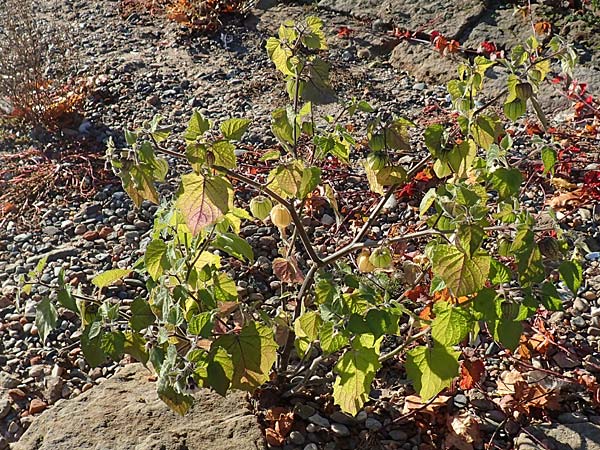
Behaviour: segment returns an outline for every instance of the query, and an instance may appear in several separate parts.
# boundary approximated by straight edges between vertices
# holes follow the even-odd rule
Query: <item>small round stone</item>
[[[305,438],[303,434],[298,431],[292,431],[289,435],[289,441],[292,443],[296,445],[303,445],[305,442]]]
[[[365,426],[368,430],[373,431],[377,431],[379,430],[383,427],[382,423],[378,420],[374,418],[367,418],[365,422]]]
[[[350,431],[348,427],[342,424],[338,423],[332,423],[331,425],[331,429],[334,434],[341,437],[346,437],[350,435]]]

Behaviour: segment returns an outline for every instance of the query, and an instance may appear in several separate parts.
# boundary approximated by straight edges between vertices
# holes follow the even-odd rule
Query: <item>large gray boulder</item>
[[[172,412],[157,396],[154,383],[149,381],[150,372],[140,364],[131,364],[121,369],[116,375],[74,399],[61,401],[38,417],[19,441],[12,446],[13,450],[178,450],[256,450],[265,448],[261,431],[254,416],[249,412],[243,393],[233,393],[224,398],[208,390],[203,390],[196,395],[197,401],[186,417],[181,417]]]
[[[542,425],[528,427],[529,433],[535,437],[538,441],[531,439],[529,435],[525,433],[520,434],[515,441],[515,446],[516,450],[542,450],[546,449],[555,450],[600,450],[600,426],[589,422],[582,422],[581,423]]]
[[[515,12],[512,4],[498,0],[466,0],[459,2],[451,2],[440,0],[423,1],[405,0],[320,0],[319,6],[342,13],[381,19],[391,25],[413,31],[431,32],[437,30],[449,39],[457,39],[464,48],[476,49],[484,41],[489,41],[508,49],[519,43],[523,42],[532,34],[531,17],[525,17]],[[458,59],[439,56],[431,46],[402,41],[391,51],[390,62],[394,67],[407,72],[419,80],[439,84],[443,84],[457,76]],[[588,49],[598,47],[598,35],[590,24],[586,24],[581,21],[555,27],[554,31],[568,39],[572,43],[585,44]],[[575,71],[575,78],[587,83],[591,92],[600,92],[600,69],[596,52],[581,51],[582,63]],[[545,87],[540,98],[545,111],[552,112],[569,106],[570,102],[566,100],[552,88]],[[504,76],[497,79],[487,80],[486,91],[491,97],[504,89]],[[543,6],[532,4],[534,21],[544,19],[546,12]],[[491,77],[495,76],[492,70]]]

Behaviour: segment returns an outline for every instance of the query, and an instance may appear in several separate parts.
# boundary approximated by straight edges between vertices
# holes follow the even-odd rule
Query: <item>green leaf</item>
[[[376,172],[376,177],[377,183],[382,186],[398,185],[406,181],[407,173],[405,169],[401,166],[387,166]]]
[[[419,208],[420,213],[420,217],[423,217],[425,214],[434,203],[437,197],[437,194],[435,188],[430,188],[425,194],[422,199]]]
[[[277,160],[280,158],[281,154],[278,150],[270,150],[266,152],[259,158],[259,162],[260,161],[264,162],[272,160]]]
[[[491,183],[493,188],[498,191],[499,196],[501,200],[518,195],[523,178],[521,172],[517,169],[499,168],[493,172],[491,178]]]
[[[225,396],[231,384],[231,380],[235,371],[232,359],[225,349],[221,347],[216,347],[211,353],[207,369],[207,379],[210,386],[218,393],[223,396]]]
[[[269,380],[269,373],[276,359],[277,345],[273,338],[273,333],[270,327],[256,322],[249,322],[237,336],[231,334],[219,337],[212,346],[223,347],[231,355],[234,366],[231,387],[235,389],[253,390]]]
[[[289,153],[291,152],[294,141],[294,130],[292,125],[293,121],[290,122],[286,109],[278,109],[272,112],[271,130],[273,134]],[[300,136],[300,131],[296,125],[296,137]]]
[[[160,239],[154,239],[147,245],[144,257],[144,263],[149,274],[155,281],[158,280],[165,270],[169,268],[169,261],[167,257],[167,244]]]
[[[556,151],[552,148],[545,145],[541,150],[541,156],[544,167],[544,175],[550,172],[553,176],[554,172],[554,168],[556,164],[557,160],[557,155]]]
[[[473,301],[473,306],[474,314],[477,319],[482,319],[488,321],[492,321],[498,318],[498,305],[499,299],[495,290],[490,288],[485,288],[478,292]]]
[[[489,276],[492,284],[499,284],[508,282],[512,279],[512,275],[510,269],[505,265],[494,259],[492,259],[491,262],[490,274]]]
[[[142,335],[136,332],[128,331],[124,333],[125,339],[123,350],[125,354],[131,355],[135,359],[145,365],[149,359],[148,353],[145,346],[146,342]]]
[[[471,258],[480,249],[486,235],[485,231],[481,226],[474,224],[462,224],[458,226],[456,240],[457,247]]]
[[[553,311],[559,311],[563,309],[563,303],[561,298],[555,286],[551,283],[546,281],[542,284],[541,293],[541,302],[544,307],[548,310]]]
[[[212,245],[216,248],[224,251],[230,255],[240,260],[254,261],[254,256],[253,249],[247,241],[233,233],[223,233],[218,235],[212,243]]]
[[[101,347],[101,334],[97,334],[101,331],[100,322],[94,322],[87,326],[81,336],[81,348],[86,360],[91,367],[96,367],[106,361],[107,357]],[[94,324],[98,324],[97,328],[98,332],[92,337],[91,334]]]
[[[332,322],[324,322],[321,326],[319,330],[319,340],[321,348],[325,354],[330,354],[335,352],[339,350],[348,344],[348,338],[340,330],[336,329]]]
[[[220,176],[205,176],[193,173],[182,175],[182,191],[176,202],[176,207],[180,210],[184,217],[189,228],[193,235],[198,235],[205,227],[214,223],[222,217],[229,209],[233,207],[233,197],[231,184],[224,178]]]
[[[446,302],[435,302],[434,307],[435,317],[431,325],[433,339],[442,346],[446,347],[456,345],[465,338],[471,329],[471,324],[472,320],[468,312],[459,306],[453,306]]]
[[[119,361],[123,355],[125,340],[125,335],[120,331],[113,331],[115,332],[104,333],[101,337],[100,346],[103,352],[110,356],[114,361]]]
[[[582,267],[578,262],[574,261],[564,261],[559,267],[559,272],[563,280],[571,292],[576,296],[582,283]]]
[[[47,337],[56,325],[58,317],[57,311],[50,299],[46,297],[38,303],[36,309],[35,324],[38,330],[42,343],[45,342]]]
[[[333,102],[337,99],[335,92],[329,84],[329,75],[330,65],[319,57],[311,56],[310,63],[307,67],[307,75],[308,81],[300,81],[300,95],[303,100],[311,102],[315,104],[328,104]]]
[[[303,169],[302,164],[298,161],[288,164],[279,166],[271,171],[268,176],[268,183],[271,188],[287,197],[295,197],[299,190],[303,177]]]
[[[399,150],[410,151],[410,138],[408,129],[416,125],[412,122],[403,118],[396,118],[390,125],[385,128],[385,139],[387,147],[394,150]]]
[[[207,339],[211,335],[214,323],[212,313],[208,312],[205,312],[200,314],[195,315],[189,320],[188,325],[188,332],[193,335],[198,336],[206,337]]]
[[[302,42],[307,48],[312,49],[319,50],[323,50],[327,49],[327,45],[325,35],[322,30],[323,24],[322,20],[320,18],[312,16],[308,16],[306,20],[307,27],[311,31],[308,33],[304,33],[302,37]]]
[[[466,177],[468,173],[469,169],[471,169],[473,162],[476,156],[477,147],[474,141],[469,139],[459,144],[454,146],[452,150],[445,155],[445,158],[449,167],[460,177]]]
[[[491,117],[482,115],[478,117],[471,127],[471,133],[477,145],[485,150],[489,149],[491,145],[495,143],[498,135],[499,122]]]
[[[398,328],[399,316],[388,311],[388,310],[376,308],[371,308],[365,317],[365,323],[367,324],[369,331],[374,337],[376,339],[386,334],[394,335],[398,333]]]
[[[504,112],[507,117],[514,122],[523,115],[526,111],[526,102],[521,99],[517,97],[511,101],[504,104]]]
[[[307,338],[311,342],[316,340],[318,336],[319,330],[322,324],[322,320],[319,314],[315,311],[307,311],[298,318],[295,324],[295,328],[297,331],[300,330],[300,334],[297,332],[296,334]]]
[[[316,188],[320,182],[321,178],[321,169],[317,167],[308,167],[303,170],[302,177],[300,185],[298,192],[298,199],[302,200]]]
[[[153,314],[149,304],[146,300],[140,297],[135,298],[130,307],[131,313],[131,317],[129,323],[131,328],[135,331],[140,331],[148,327],[154,323],[156,319],[155,315]]]
[[[95,276],[92,280],[92,284],[101,289],[109,286],[113,284],[117,281],[123,278],[131,273],[131,270],[125,269],[111,269]]]
[[[155,180],[152,175],[151,170],[142,168],[138,166],[132,166],[129,170],[122,168],[120,175],[124,189],[130,197],[136,206],[140,206],[144,199],[153,203],[158,204],[159,202],[158,194],[154,185]]]
[[[212,151],[215,158],[214,165],[224,167],[230,169],[234,169],[237,165],[235,153],[235,146],[227,141],[215,141],[210,148]]]
[[[191,117],[184,135],[184,139],[187,141],[194,141],[201,137],[205,132],[209,130],[211,125],[209,120],[205,119],[198,110],[194,110]]]
[[[480,290],[484,285],[489,272],[491,259],[485,252],[479,252],[470,257],[453,246],[444,244],[439,244],[434,247],[432,253],[432,269],[435,275],[440,276],[444,281],[447,287],[451,290],[452,294],[458,297],[472,294]]]
[[[218,301],[226,302],[227,301],[237,301],[238,299],[237,291],[235,281],[231,278],[225,273],[221,272],[213,278],[214,288],[214,298]]]
[[[75,298],[72,295],[69,288],[65,286],[65,288],[59,290],[57,294],[57,299],[60,304],[64,307],[72,311],[77,313],[78,310]]]
[[[159,398],[173,411],[182,416],[186,414],[194,403],[194,397],[190,395],[179,393],[163,379],[159,378],[157,385],[157,393]]]
[[[221,131],[226,138],[230,140],[241,140],[242,136],[246,132],[251,121],[252,120],[247,119],[233,118],[229,119],[222,123],[220,127]]]
[[[512,350],[516,349],[519,344],[523,328],[521,321],[517,321],[508,319],[499,319],[501,320],[487,321],[492,332],[494,339],[499,342],[507,348]]]
[[[408,377],[413,381],[414,388],[419,394],[423,401],[428,401],[443,390],[451,385],[453,379],[458,375],[459,369],[458,358],[461,351],[456,351],[449,347],[445,347],[438,345],[434,345],[432,349],[425,346],[420,346],[408,351],[405,366]]]
[[[439,158],[445,146],[443,141],[443,137],[445,130],[444,126],[439,124],[435,124],[427,127],[424,133],[425,144],[430,151],[433,157]]]
[[[271,60],[275,65],[276,68],[286,76],[292,76],[295,74],[288,68],[288,59],[292,57],[292,51],[287,45],[283,45],[278,39],[274,37],[269,37],[266,43],[266,47],[268,55]]]
[[[345,352],[334,367],[334,371],[337,375],[333,388],[333,395],[335,403],[339,405],[344,412],[354,415],[356,415],[368,399],[368,395],[371,390],[371,384],[375,376],[377,371],[381,366],[378,360],[378,354],[374,348],[359,347],[351,349]]]

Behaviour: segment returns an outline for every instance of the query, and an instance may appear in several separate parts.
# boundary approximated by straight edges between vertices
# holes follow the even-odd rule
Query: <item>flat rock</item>
[[[157,396],[155,383],[148,381],[150,373],[140,364],[131,364],[123,368],[114,376],[72,400],[60,401],[37,418],[19,441],[14,445],[12,450],[70,450],[74,449],[119,450],[240,450],[261,450],[265,448],[261,431],[254,417],[247,408],[243,393],[232,393],[224,398],[208,390],[203,390],[196,395],[197,401],[188,414],[182,418],[170,410]]]
[[[60,259],[64,259],[68,257],[75,256],[78,254],[78,249],[70,245],[65,245],[54,249],[48,252],[31,256],[27,259],[27,263],[35,263],[39,261],[44,258],[47,258],[47,262],[56,261]]]
[[[515,450],[540,450],[544,449],[557,450],[570,450],[575,449],[596,450],[600,450],[600,426],[587,422],[580,423],[543,425],[528,427],[527,430],[546,446],[541,448],[538,443],[534,442],[527,434],[523,433],[517,437],[515,444]]]

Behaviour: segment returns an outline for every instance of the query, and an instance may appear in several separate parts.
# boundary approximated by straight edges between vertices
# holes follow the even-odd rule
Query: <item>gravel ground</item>
[[[121,18],[116,0],[48,0],[49,13],[74,26],[81,55],[80,74],[93,78],[96,85],[79,126],[63,138],[95,150],[102,149],[109,136],[122,143],[122,128],[138,126],[158,113],[181,129],[194,106],[214,121],[237,115],[253,119],[247,142],[259,150],[275,146],[275,140],[264,131],[273,108],[286,102],[283,92],[272,87],[282,84],[265,56],[264,43],[284,19],[306,16],[309,9],[297,6],[279,7],[228,23],[216,36],[191,35],[174,24],[137,12]],[[45,254],[49,262],[41,280],[51,284],[62,267],[70,284],[89,290],[89,280],[101,270],[128,267],[142,254],[157,207],[146,203],[137,211],[116,181],[107,177],[94,194],[86,199],[76,192],[58,191],[51,199],[34,203],[25,217],[0,220],[0,450],[19,438],[37,414],[60,399],[75,397],[111,375],[118,364],[91,369],[84,361],[78,343],[79,330],[75,318],[63,313],[59,328],[44,346],[40,343],[34,323],[36,304],[49,289],[39,286],[17,306],[15,295],[18,277],[30,271]],[[333,409],[326,394],[329,385],[313,386],[309,392],[286,399],[298,417],[283,449],[305,450],[359,448],[429,448],[426,443],[439,438],[433,426],[428,433],[422,423],[428,415],[416,415],[405,421],[398,421],[411,390],[399,365],[386,364],[371,396],[373,400],[356,418],[350,418]],[[319,11],[326,24],[335,86],[349,97],[364,95],[379,111],[404,115],[423,125],[431,118],[423,109],[433,105],[448,106],[444,88],[428,85],[392,68],[378,51],[386,45],[377,21],[364,21]],[[600,373],[600,269],[597,257],[600,213],[592,204],[575,211],[560,212],[562,227],[586,239],[591,250],[585,270],[586,282],[579,297],[565,304],[565,310],[543,318],[554,327],[559,348],[544,361],[534,362],[532,369],[558,370],[563,376]],[[506,417],[490,396],[503,372],[514,366],[494,342],[483,342],[472,352],[485,354],[487,377],[480,388],[463,392],[456,388],[443,408],[477,417],[486,440],[492,435],[508,449],[521,433],[521,425]],[[255,249],[257,271],[247,274],[234,273],[241,299],[263,302],[266,310],[278,307],[278,285],[267,258],[278,252],[275,228],[252,222],[241,230]],[[600,415],[585,392],[574,390],[565,402],[562,414],[555,414],[551,420],[560,423],[584,421],[600,425]],[[400,218],[407,223],[418,221],[418,201],[400,198],[389,206],[387,223],[373,233],[375,238]],[[144,283],[132,277],[108,293],[125,304],[144,292]],[[318,210],[310,223],[311,232],[326,247],[332,211]],[[359,179],[352,176],[345,179],[343,202],[350,208],[365,187]],[[539,186],[528,187],[524,203],[534,211],[541,211],[545,193]],[[56,150],[61,142],[51,136],[35,134],[24,139],[26,143]],[[371,40],[336,38],[336,30],[343,24]],[[331,381],[331,362],[323,361],[316,372]],[[419,159],[419,150],[406,161]]]

